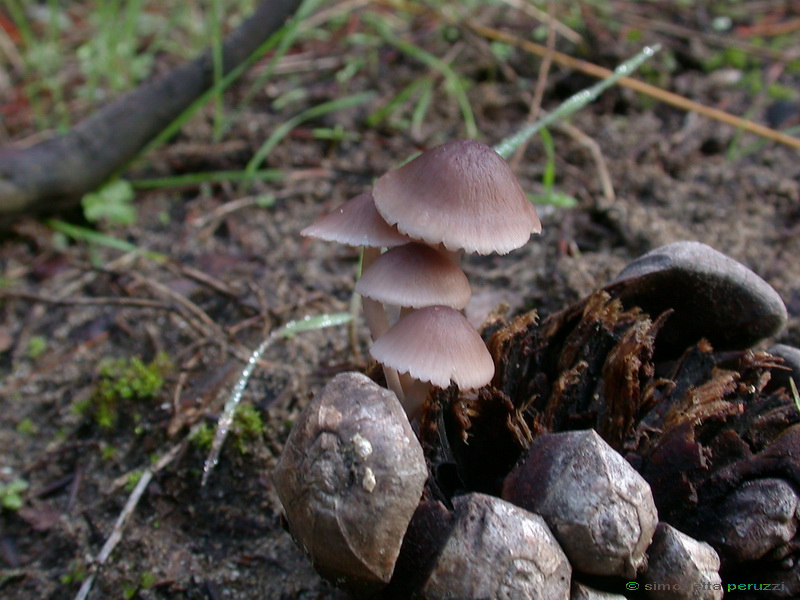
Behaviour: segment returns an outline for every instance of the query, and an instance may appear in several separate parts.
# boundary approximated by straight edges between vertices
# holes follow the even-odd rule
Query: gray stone
[[[765,478],[745,482],[722,502],[716,515],[717,521],[709,530],[713,532],[708,541],[726,558],[735,562],[756,561],[768,555],[779,556],[791,554],[791,544],[798,531],[798,511],[800,507],[800,499],[790,484],[782,479],[772,478]]]
[[[295,423],[273,475],[276,490],[283,506],[292,535],[311,560],[319,573],[352,591],[374,592],[390,581],[406,529],[419,503],[428,474],[422,449],[396,396],[359,373],[343,373],[336,376],[304,409]]]
[[[625,596],[597,590],[584,585],[573,580],[571,592],[570,600],[626,600]]]
[[[567,558],[542,518],[496,497],[475,493],[453,498],[455,524],[420,595],[425,600],[568,600],[570,595],[571,566]]]
[[[768,352],[783,359],[784,365],[788,370],[778,369],[771,370],[771,377],[769,389],[776,389],[780,387],[784,387],[790,390],[789,378],[794,379],[795,384],[800,388],[800,349],[784,344],[777,344],[769,347]]]
[[[724,590],[719,572],[720,566],[720,559],[717,553],[709,544],[694,539],[663,522],[659,524],[651,546],[648,551],[649,563],[642,577],[648,591],[648,597],[657,600],[722,600]]]
[[[646,564],[645,552],[651,541],[657,525],[657,512],[650,487],[640,474],[593,430],[542,434],[534,440],[526,456],[505,479],[502,492],[505,499],[543,517],[576,571],[601,576],[615,575],[632,577]]]
[[[605,290],[620,299],[626,307],[639,306],[654,318],[669,309],[675,310],[658,336],[656,347],[661,358],[677,356],[686,348],[705,337],[716,350],[733,350],[749,348],[763,339],[775,335],[784,327],[787,320],[786,308],[778,293],[760,277],[743,265],[702,243],[690,241],[682,241],[658,248],[631,262]]]

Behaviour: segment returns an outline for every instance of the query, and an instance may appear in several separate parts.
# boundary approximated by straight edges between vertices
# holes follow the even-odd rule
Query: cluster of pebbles
[[[788,318],[779,294],[746,267],[698,242],[680,242],[652,251],[631,264],[608,286],[539,323],[534,312],[508,320],[497,314],[480,331],[493,365],[492,380],[469,392],[456,379],[428,381],[419,403],[402,403],[413,383],[392,392],[361,373],[340,373],[307,405],[294,426],[273,477],[290,531],[319,573],[358,598],[507,599],[721,598],[729,590],[739,599],[800,596],[797,529],[800,510],[800,414],[789,384],[800,375],[800,350],[781,345],[763,352],[750,349],[780,331]],[[400,363],[391,369],[410,371]]]

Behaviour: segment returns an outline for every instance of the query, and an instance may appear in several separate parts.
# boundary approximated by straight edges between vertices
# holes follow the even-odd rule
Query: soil
[[[303,41],[291,54],[313,66],[276,76],[241,113],[220,143],[213,139],[211,108],[187,125],[178,138],[128,173],[131,178],[242,168],[267,136],[294,114],[326,100],[375,89],[371,102],[298,125],[270,154],[264,167],[282,169],[283,180],[251,185],[205,185],[137,192],[138,222],[132,227],[101,225],[103,232],[163,257],[67,240],[36,219],[23,220],[6,234],[0,247],[4,292],[0,330],[2,484],[20,478],[29,483],[20,508],[0,511],[0,596],[21,600],[74,598],[124,507],[139,474],[148,467],[155,472],[111,555],[97,572],[90,598],[333,599],[343,595],[317,576],[284,529],[270,474],[294,419],[307,401],[335,372],[366,369],[368,335],[363,324],[307,332],[276,341],[263,355],[242,400],[256,409],[265,426],[255,435],[234,429],[206,486],[200,483],[207,447],[188,439],[191,426],[213,426],[248,355],[272,330],[295,318],[350,310],[359,254],[354,249],[303,239],[297,232],[318,216],[368,188],[372,180],[415,151],[466,135],[458,106],[437,73],[385,43],[373,47],[355,76],[338,78],[317,59],[352,55],[344,28],[330,39]],[[467,314],[476,322],[503,301],[513,314],[534,309],[546,316],[604,285],[632,259],[657,246],[680,240],[699,240],[747,265],[780,292],[791,318],[776,341],[800,347],[800,165],[796,151],[615,87],[569,121],[596,144],[605,166],[601,167],[579,137],[555,127],[557,190],[578,200],[575,208],[540,206],[544,233],[508,256],[468,257],[464,263],[475,296]],[[634,54],[643,43],[661,41],[666,48],[646,74],[658,84],[697,101],[763,122],[774,115],[778,101],[735,80],[743,76],[798,89],[800,78],[779,61],[753,59],[746,68],[704,72],[698,65],[721,48],[644,31],[642,40],[626,42],[625,29],[601,21],[583,33],[589,43],[564,50],[609,67]],[[491,145],[516,131],[527,118],[541,60],[512,49],[501,64],[484,41],[421,15],[401,35],[437,57],[446,56],[465,83],[482,138]],[[105,427],[89,407],[98,394],[103,360],[136,357],[148,362],[164,351],[172,363],[155,398],[116,398],[117,420]],[[434,100],[421,128],[407,127],[414,106],[407,102],[391,121],[370,128],[365,118],[423,76],[434,81]],[[548,110],[593,82],[569,69],[552,66],[542,104]],[[527,192],[541,194],[546,153],[539,140],[532,142],[515,168]],[[509,7],[481,15],[484,24],[522,31],[537,24]],[[257,76],[258,67],[225,97],[232,112]],[[683,25],[702,32],[710,27],[706,13],[686,11]],[[318,139],[318,127],[341,128],[342,140]],[[274,102],[291,90],[303,90],[298,100],[282,108]],[[598,168],[607,168],[615,197],[605,195]],[[797,96],[783,107],[790,125],[798,113]],[[61,215],[80,224],[80,215]]]

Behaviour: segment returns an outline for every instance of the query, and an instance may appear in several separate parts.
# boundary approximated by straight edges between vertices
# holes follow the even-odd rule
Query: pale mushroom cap
[[[494,374],[494,363],[489,352],[478,333],[459,311],[443,306],[429,306],[405,315],[374,343],[370,350],[371,355],[381,363],[400,372],[406,372],[415,379],[430,382],[436,387],[447,388],[452,380],[463,390],[482,387],[490,382]]]
[[[541,232],[541,224],[535,209],[525,195],[515,175],[503,158],[488,146],[475,140],[456,140],[427,151],[405,165],[378,178],[373,190],[375,207],[386,222],[397,227],[400,232],[433,245],[441,243],[448,249],[487,254],[494,252],[504,254],[524,245],[532,234]]]
[[[415,308],[434,305],[443,305],[458,309],[465,308],[471,296],[471,290],[466,275],[455,263],[431,247],[416,243],[412,243],[390,249],[380,256],[364,272],[355,289],[361,295],[383,303]]]
[[[353,246],[384,247],[392,247],[408,243],[410,238],[403,235],[394,227],[386,223],[377,211],[374,204],[372,194],[368,192],[353,198],[332,212],[322,217],[301,231],[301,235]]]

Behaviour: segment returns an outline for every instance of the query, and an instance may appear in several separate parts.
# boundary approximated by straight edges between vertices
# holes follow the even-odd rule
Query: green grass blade
[[[351,321],[353,317],[351,313],[331,313],[315,316],[307,316],[300,320],[290,321],[276,331],[276,335],[286,338],[290,338],[298,333],[315,330],[342,325]]]
[[[366,118],[366,123],[369,127],[373,127],[377,125],[387,118],[404,103],[416,93],[419,89],[424,87],[427,79],[422,79],[414,81],[399,92],[385,104]]]
[[[543,176],[543,184],[547,197],[552,194],[554,187],[556,173],[555,164],[555,147],[553,139],[546,127],[541,127],[539,134],[542,140],[546,155],[546,161]]]
[[[218,143],[222,137],[223,130],[222,129],[224,116],[223,89],[219,84],[223,78],[223,59],[222,28],[223,12],[220,0],[212,0],[210,9],[211,13],[210,25],[211,31],[211,50],[214,86],[213,84],[212,89],[216,91],[213,96],[214,113],[213,132],[213,140]]]
[[[220,415],[214,439],[211,448],[204,464],[201,486],[205,485],[218,461],[220,453],[233,421],[236,411],[248,382],[258,362],[268,348],[280,337],[289,338],[297,333],[341,325],[349,322],[352,318],[351,313],[335,313],[313,316],[308,316],[296,321],[291,321],[269,335],[252,353],[240,376],[234,385]]]
[[[549,113],[541,119],[523,128],[515,134],[503,140],[494,147],[495,151],[506,159],[519,147],[542,129],[576,112],[597,98],[600,94],[613,85],[620,79],[633,73],[643,63],[660,50],[660,45],[646,47],[636,55],[618,66],[612,75],[594,85],[575,94],[562,103],[557,109]]]
[[[156,261],[163,261],[167,258],[165,255],[144,249],[125,241],[93,230],[78,226],[54,219],[46,220],[46,224],[53,229],[73,239],[93,244],[99,245],[126,252],[137,252],[150,259]]]
[[[478,137],[478,130],[474,115],[461,79],[455,71],[446,63],[432,54],[398,37],[384,22],[366,13],[363,18],[371,24],[386,42],[394,46],[399,50],[422,63],[440,72],[445,80],[446,86],[451,95],[455,98],[461,111],[467,137],[474,138]]]
[[[290,131],[302,123],[329,113],[359,105],[373,98],[376,92],[370,91],[322,103],[306,110],[278,126],[249,161],[245,169],[245,173],[250,176],[257,171],[265,159],[278,143],[288,135]]]
[[[194,102],[180,115],[158,135],[154,138],[140,154],[142,156],[148,154],[174,136],[192,116],[212,98],[223,92],[254,64],[269,51],[279,44],[284,37],[296,26],[297,19],[295,18],[281,28],[266,40],[245,60],[217,82]]]
[[[424,85],[421,94],[412,114],[411,121],[411,130],[413,135],[420,135],[420,131],[423,123],[426,117],[432,101],[434,87],[433,82],[430,78],[423,79]]]
[[[251,85],[243,97],[238,103],[237,107],[228,117],[222,125],[222,131],[225,132],[240,115],[243,110],[251,103],[256,94],[264,89],[264,85],[272,75],[279,61],[293,45],[301,33],[301,25],[305,22],[309,15],[315,11],[321,0],[305,0],[298,8],[293,18],[279,31],[274,44],[275,50],[263,70]]]
[[[191,173],[168,177],[142,179],[129,181],[134,189],[143,190],[190,186],[211,183],[234,182],[240,182],[257,180],[262,181],[278,181],[284,178],[284,174],[281,170],[273,169],[266,169],[248,173],[241,171],[216,171],[200,173]]]

